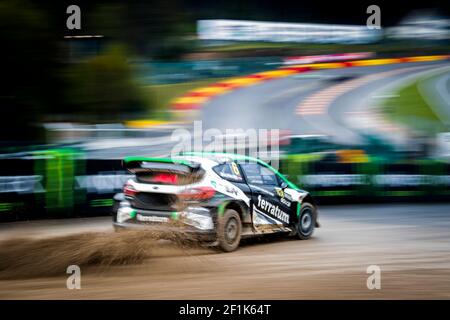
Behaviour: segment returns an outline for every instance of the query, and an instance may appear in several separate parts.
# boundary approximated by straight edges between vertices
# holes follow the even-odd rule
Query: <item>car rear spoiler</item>
[[[163,158],[132,157],[127,157],[122,161],[123,167],[133,174],[155,171],[160,172],[168,172],[182,174],[190,174],[196,172],[200,167],[201,164],[181,159]]]

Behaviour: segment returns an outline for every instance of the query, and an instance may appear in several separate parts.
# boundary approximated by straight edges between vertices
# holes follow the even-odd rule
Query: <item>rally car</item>
[[[309,239],[318,225],[318,211],[314,200],[309,193],[300,189],[270,165],[256,158],[233,154],[215,153],[198,153],[192,152],[169,158],[156,158],[130,157],[123,160],[124,167],[134,175],[125,185],[122,193],[114,195],[115,203],[113,211],[113,221],[115,229],[138,227],[157,227],[161,229],[178,231],[194,235],[203,241],[208,241],[215,244],[224,251],[234,251],[239,245],[241,238],[274,233],[283,233],[303,239]]]

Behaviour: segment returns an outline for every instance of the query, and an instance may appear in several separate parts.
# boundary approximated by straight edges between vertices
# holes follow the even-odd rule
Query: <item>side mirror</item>
[[[285,190],[288,186],[288,184],[287,183],[283,181],[281,184],[281,186],[280,186],[282,190]]]

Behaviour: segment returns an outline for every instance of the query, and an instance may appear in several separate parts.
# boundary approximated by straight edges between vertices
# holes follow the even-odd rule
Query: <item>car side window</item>
[[[232,162],[231,163],[227,163],[219,165],[213,168],[214,171],[221,177],[226,180],[234,182],[242,182],[243,178],[239,169],[236,163]]]
[[[261,185],[270,185],[277,186],[279,185],[278,180],[276,175],[273,171],[268,168],[257,163],[239,163],[244,172],[247,179],[250,184]]]

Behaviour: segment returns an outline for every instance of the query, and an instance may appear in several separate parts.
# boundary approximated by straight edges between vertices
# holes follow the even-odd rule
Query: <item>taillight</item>
[[[129,196],[132,197],[136,195],[137,191],[131,184],[127,183],[124,187],[123,191],[125,195],[125,196]]]
[[[151,182],[157,183],[168,184],[177,184],[178,180],[178,176],[175,174],[159,173],[161,174],[157,174],[151,178]]]
[[[214,197],[216,190],[210,187],[198,187],[196,188],[192,188],[184,190],[183,191],[182,193],[178,194],[178,197],[182,200],[206,200],[211,198]]]

